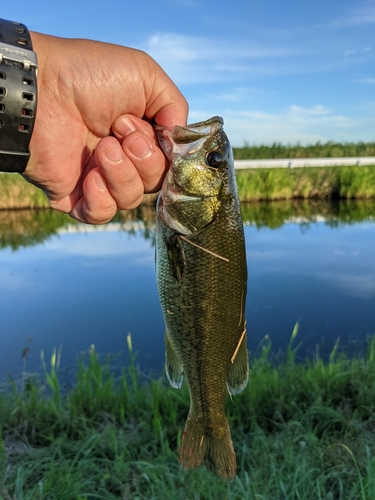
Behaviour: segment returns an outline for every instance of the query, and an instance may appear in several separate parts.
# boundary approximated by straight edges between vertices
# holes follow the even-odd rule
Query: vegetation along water
[[[357,166],[285,169],[262,169],[237,171],[236,175],[238,182],[240,201],[271,200],[301,198],[370,198],[375,197],[375,165],[369,166]],[[339,143],[327,142],[308,146],[296,145],[284,145],[278,144],[253,146],[247,145],[241,148],[233,148],[234,159],[258,159],[324,157],[336,157],[375,156],[375,143]],[[27,183],[17,174],[0,174],[0,209],[48,207],[48,203],[42,191]],[[146,198],[154,203],[155,197]]]
[[[87,357],[79,361],[76,385],[63,388],[59,382],[59,353],[54,353],[50,362],[46,360],[45,375],[42,379],[28,378],[18,387],[11,378],[0,394],[0,496],[5,500],[91,500],[96,499],[219,500],[267,500],[271,499],[306,500],[326,499],[345,500],[369,500],[375,498],[375,417],[375,340],[371,338],[365,357],[349,359],[333,350],[327,363],[316,357],[303,363],[295,363],[298,335],[296,326],[285,356],[270,360],[270,343],[265,341],[259,357],[251,359],[249,383],[242,393],[226,400],[226,408],[238,461],[237,475],[233,482],[224,482],[201,467],[187,472],[181,469],[177,456],[189,403],[188,391],[185,384],[179,392],[165,383],[165,379],[147,379],[138,372],[133,354],[129,366],[116,378],[112,375],[110,361],[101,364],[93,347]],[[131,340],[128,336],[128,344],[131,351]]]

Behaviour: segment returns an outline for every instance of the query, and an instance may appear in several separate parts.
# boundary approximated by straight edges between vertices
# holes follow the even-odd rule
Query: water
[[[103,357],[107,352],[117,356],[114,363],[119,366],[126,362],[126,337],[130,331],[140,369],[160,374],[164,360],[164,326],[156,290],[154,264],[153,227],[154,213],[148,206],[136,212],[119,214],[116,221],[98,228],[74,223],[68,217],[52,212],[1,212],[0,221],[0,379],[9,374],[41,370],[40,351],[44,351],[47,365],[54,347],[62,346],[61,366],[69,372],[69,366],[75,367],[77,357],[92,345]],[[250,352],[259,352],[266,336],[271,339],[274,351],[285,350],[296,321],[300,324],[297,340],[302,342],[299,357],[328,354],[339,337],[342,348],[352,354],[363,352],[368,336],[375,334],[375,202],[348,202],[317,204],[301,202],[297,203],[266,203],[243,206],[249,274],[247,306],[247,320]]]

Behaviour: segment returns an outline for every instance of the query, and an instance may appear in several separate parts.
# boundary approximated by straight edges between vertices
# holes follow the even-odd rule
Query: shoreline
[[[321,166],[317,167],[269,168],[236,169],[236,176],[240,200],[242,202],[270,201],[313,198],[318,199],[366,199],[375,198],[375,165],[353,166]],[[42,190],[29,183],[17,174],[8,174],[2,173],[0,177],[0,210],[35,208],[49,208],[49,203]],[[143,204],[155,204],[158,193],[145,195]]]

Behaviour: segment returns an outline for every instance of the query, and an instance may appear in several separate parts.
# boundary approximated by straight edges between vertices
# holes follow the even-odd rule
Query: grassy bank
[[[283,169],[253,169],[236,171],[237,184],[241,201],[278,200],[284,199],[305,198],[339,198],[344,199],[357,198],[362,199],[375,197],[375,166],[345,167],[334,167]]]
[[[188,408],[188,394],[185,386],[180,392],[166,385],[165,380],[149,379],[142,383],[134,362],[117,378],[112,375],[108,364],[101,364],[93,349],[85,365],[82,359],[79,365],[76,386],[67,390],[58,384],[58,356],[54,355],[43,381],[28,379],[22,388],[14,386],[0,397],[0,422],[2,433],[0,444],[0,496],[6,500],[36,500],[151,499],[174,500],[275,499],[302,500],[375,499],[375,417],[375,339],[370,342],[366,356],[349,360],[333,351],[328,363],[316,358],[301,365],[294,362],[295,352],[290,345],[283,361],[271,363],[268,358],[270,345],[265,343],[259,357],[252,360],[249,385],[242,394],[228,400],[227,410],[238,460],[238,477],[230,484],[213,477],[204,467],[188,472],[180,470],[176,454]]]
[[[18,174],[10,174],[0,173],[0,209],[11,209],[34,208],[45,208],[49,206],[47,199],[42,190],[39,189],[27,182]]]
[[[237,170],[236,174],[241,201],[274,200],[301,198],[340,198],[344,199],[355,198],[375,198],[375,165],[372,166],[355,166],[283,169],[259,169]],[[44,208],[48,207],[47,199],[42,191],[23,180],[21,176],[13,174],[0,174],[0,209]],[[156,195],[147,195],[146,202],[155,204]]]

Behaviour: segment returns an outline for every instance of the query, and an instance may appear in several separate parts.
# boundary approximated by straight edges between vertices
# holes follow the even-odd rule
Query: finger
[[[57,200],[49,199],[49,206],[55,210],[63,212],[68,214],[70,213],[80,197],[76,195],[76,189],[72,194],[61,199]]]
[[[117,205],[108,189],[105,179],[97,167],[94,167],[89,171],[84,180],[82,188],[83,194],[77,202],[70,214],[70,216],[82,222],[90,224],[103,224],[111,220],[116,213],[117,209]]]
[[[170,127],[176,125],[185,125],[188,113],[188,104],[186,100],[174,83],[156,62],[150,58],[153,72],[152,70],[153,77],[151,91],[148,96],[145,112],[145,116],[150,119],[154,119],[157,124]]]
[[[148,122],[132,115],[128,114],[120,117],[116,120],[113,126],[113,130],[117,138],[122,141],[122,147],[127,156],[136,168],[144,184],[144,193],[156,192],[161,187],[161,183],[168,167],[166,159],[158,144],[154,129]]]
[[[125,137],[122,143],[122,148],[125,154],[135,167],[143,183],[145,193],[155,192],[160,189],[162,181],[168,167],[167,161],[161,149],[146,135],[141,132],[137,131]]]
[[[184,106],[180,101],[178,104],[174,102],[163,107],[155,114],[154,119],[157,124],[163,126],[172,127],[176,125],[185,126],[187,122],[188,110],[188,105],[186,101]]]
[[[115,121],[112,126],[112,130],[118,140],[122,141],[126,137],[133,132],[137,131],[141,132],[156,144],[158,144],[154,130],[150,123],[134,115],[129,114],[125,114],[118,117]]]
[[[126,154],[117,139],[113,137],[107,137],[98,142],[95,152],[95,159],[101,173],[105,179],[110,193],[116,202],[119,209],[127,209],[134,208],[141,203],[145,189],[143,181],[135,165]],[[145,137],[141,132],[135,133]]]

